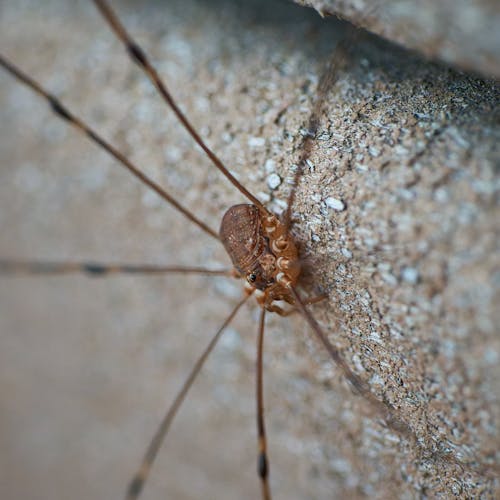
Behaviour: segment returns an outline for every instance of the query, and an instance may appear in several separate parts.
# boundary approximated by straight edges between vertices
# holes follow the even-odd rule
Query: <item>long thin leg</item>
[[[83,133],[90,139],[105,150],[116,159],[124,167],[143,183],[151,189],[204,231],[211,236],[218,240],[219,238],[217,232],[213,230],[193,215],[188,209],[183,206],[165,190],[146,175],[124,155],[114,147],[82,120],[76,116],[67,108],[53,95],[43,88],[39,83],[23,72],[1,55],[0,56],[0,65],[17,79],[47,100],[54,113]]]
[[[94,2],[116,35],[124,44],[128,53],[133,61],[140,66],[184,127],[196,142],[203,150],[212,162],[233,185],[246,197],[261,210],[267,213],[268,212],[264,205],[240,183],[228,170],[221,161],[202,139],[187,118],[175,102],[165,84],[141,47],[135,41],[127,31],[109,5],[103,0],[94,0]]]
[[[307,321],[318,339],[326,349],[335,363],[342,371],[346,378],[357,392],[370,402],[373,407],[383,418],[391,428],[415,442],[417,439],[412,429],[396,415],[396,411],[389,403],[383,402],[378,399],[372,394],[368,385],[359,377],[354,373],[342,357],[339,351],[331,344],[326,335],[322,330],[316,320],[306,308],[303,300],[294,287],[290,286],[290,289],[296,301],[296,306]]]
[[[271,496],[269,482],[269,466],[267,454],[267,443],[265,427],[264,414],[263,387],[263,347],[265,324],[265,315],[266,309],[262,306],[260,317],[257,344],[256,377],[257,422],[258,442],[258,474],[260,478],[262,495],[263,500],[270,500]]]
[[[140,274],[144,275],[167,274],[186,274],[217,275],[235,277],[234,273],[232,269],[209,269],[201,267],[168,266],[141,264],[105,263],[76,261],[70,262],[38,261],[27,261],[0,259],[0,275],[30,275],[65,274],[84,273],[94,277],[101,277],[113,274]]]
[[[266,310],[269,312],[273,312],[283,317],[289,316],[300,311],[297,307],[293,307],[287,310],[286,310],[279,306],[275,304],[271,304],[266,306]],[[327,294],[321,294],[321,295],[310,297],[303,299],[304,305],[311,305],[319,302],[327,298]]]
[[[352,41],[349,36],[348,39],[343,41],[336,47],[327,67],[320,79],[318,86],[316,99],[313,105],[313,109],[309,118],[302,145],[302,151],[295,171],[291,189],[287,201],[287,209],[285,213],[284,221],[285,227],[289,230],[291,223],[291,215],[297,189],[300,180],[303,174],[304,167],[312,151],[312,148],[319,124],[321,112],[323,111],[324,101],[329,90],[333,85],[338,76],[338,73],[346,58],[346,50]]]
[[[148,477],[152,465],[154,461],[173,420],[177,413],[189,390],[204,364],[207,358],[217,343],[223,331],[227,327],[243,304],[246,302],[250,295],[249,293],[238,303],[219,329],[196,362],[179,392],[168,410],[152,440],[146,452],[139,468],[129,485],[126,495],[126,500],[133,500],[138,498]]]
[[[412,429],[398,417],[395,409],[390,403],[379,400],[372,394],[368,385],[350,369],[338,350],[331,344],[326,335],[322,330],[317,322],[305,306],[303,300],[294,287],[290,286],[290,290],[296,301],[296,305],[311,327],[317,337],[326,349],[335,363],[342,371],[344,375],[356,391],[366,399],[379,414],[390,428],[402,435],[410,441],[415,449],[420,451],[421,455],[443,464],[447,463],[458,467],[462,470],[465,468],[490,477],[500,477],[500,466],[497,464],[492,465],[484,463],[476,457],[469,464],[462,461],[452,453],[445,451],[434,451],[426,449],[426,447],[418,441],[418,437]]]
[[[304,170],[305,165],[311,154],[326,96],[338,77],[340,70],[347,60],[348,52],[349,48],[354,44],[358,34],[356,30],[351,30],[350,36],[342,40],[336,47],[331,57],[326,69],[322,75],[318,84],[317,95],[308,122],[306,130],[301,147],[302,151],[297,164],[287,202],[287,209],[284,216],[284,224],[288,232],[291,225],[291,216],[297,189]]]

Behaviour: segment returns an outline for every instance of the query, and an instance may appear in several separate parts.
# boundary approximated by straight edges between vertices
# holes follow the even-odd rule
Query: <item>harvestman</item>
[[[352,371],[330,341],[305,305],[320,301],[324,296],[304,298],[297,291],[301,270],[301,264],[296,245],[290,233],[291,215],[296,188],[304,165],[310,153],[321,110],[321,97],[325,95],[342,60],[342,50],[338,49],[335,57],[319,84],[318,97],[309,121],[301,155],[284,216],[281,220],[267,209],[257,198],[238,182],[206,144],[179,108],[142,49],[135,42],[104,0],[93,0],[116,35],[123,43],[132,60],[143,70],[181,123],[218,169],[251,203],[232,206],[225,213],[218,233],[201,221],[167,192],[143,173],[126,157],[34,80],[0,55],[0,64],[15,77],[47,100],[55,113],[62,119],[68,122],[109,153],[126,169],[205,232],[223,244],[233,263],[234,270],[213,270],[200,267],[183,267],[136,265],[105,265],[87,262],[0,261],[0,271],[41,274],[83,272],[95,275],[115,273],[185,273],[227,275],[246,280],[244,297],[234,308],[198,359],[151,441],[143,460],[127,491],[127,499],[137,498],[142,490],[153,462],[175,416],[189,389],[224,330],[250,295],[255,295],[261,310],[258,329],[257,350],[257,399],[258,469],[264,499],[271,499],[263,400],[263,345],[265,312],[270,311],[284,316],[296,311],[303,316],[319,340],[356,391],[366,399],[391,428],[403,435],[418,447],[417,439],[411,428],[398,417],[396,411],[389,403],[378,400],[370,391],[369,386]],[[274,302],[283,300],[291,306],[287,311]]]

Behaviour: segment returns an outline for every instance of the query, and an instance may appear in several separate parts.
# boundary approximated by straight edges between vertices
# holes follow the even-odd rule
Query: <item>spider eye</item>
[[[249,274],[247,278],[250,283],[254,283],[256,281],[257,277],[255,273],[250,273],[252,274]]]

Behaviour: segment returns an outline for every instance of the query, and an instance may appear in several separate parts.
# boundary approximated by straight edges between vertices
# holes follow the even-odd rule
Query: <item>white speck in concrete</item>
[[[352,468],[348,461],[340,459],[335,459],[330,461],[330,463],[333,469],[338,472],[341,473],[344,478],[352,469]]]
[[[152,119],[152,110],[148,103],[140,102],[135,105],[132,111],[135,118],[137,122],[144,123],[149,123]]]
[[[275,203],[281,210],[285,210],[287,207],[287,201],[285,200],[277,199],[276,198]]]
[[[260,202],[261,201],[263,203],[267,203],[271,200],[271,196],[267,193],[261,191],[256,194],[256,195]]]
[[[276,167],[276,163],[275,161],[271,159],[267,159],[264,166],[266,173],[269,174],[275,172]]]
[[[368,171],[368,166],[360,163],[356,162],[355,167],[356,172],[363,173]]]
[[[143,206],[151,208],[156,207],[160,207],[158,206],[163,205],[163,201],[157,193],[151,190],[147,190],[142,194],[141,201]]]
[[[276,189],[281,185],[282,181],[281,177],[278,174],[274,173],[268,176],[267,180],[267,184],[271,190],[275,190]]]
[[[314,137],[314,135],[309,129],[305,128],[301,128],[299,131],[299,134],[303,137]]]
[[[233,329],[235,328],[228,327],[225,332],[220,341],[221,348],[230,351],[235,351],[240,347],[241,343],[241,337],[237,330]]]
[[[326,197],[325,203],[328,207],[336,211],[341,211],[345,210],[345,203],[340,199],[332,197],[328,197],[327,199]]]
[[[182,148],[180,148],[174,145],[170,145],[166,147],[165,146],[164,153],[165,159],[169,162],[176,163],[182,160],[183,152]]]
[[[370,385],[384,386],[384,380],[377,374],[373,374],[370,378]]]
[[[438,188],[434,193],[434,199],[439,203],[445,203],[447,202],[449,198],[448,191],[444,188]]]
[[[265,138],[261,137],[250,137],[247,142],[248,146],[253,148],[257,148],[264,147],[265,145]]]
[[[198,96],[195,100],[195,104],[196,108],[198,111],[207,113],[210,109],[210,100],[205,97]]]
[[[80,185],[83,189],[87,190],[94,191],[98,190],[106,185],[107,180],[108,176],[108,168],[101,168],[101,164],[97,166],[91,166],[84,171],[81,172],[78,177]]]
[[[358,372],[363,372],[365,371],[364,367],[361,362],[360,357],[356,354],[355,353],[352,357],[352,360]]]
[[[199,132],[200,136],[206,138],[210,137],[211,133],[211,129],[212,130],[210,125],[202,125],[199,130]],[[198,147],[202,148],[199,146],[198,146]]]
[[[378,241],[376,238],[368,237],[367,237],[363,239],[363,244],[366,248],[371,249],[372,249],[377,245]]]
[[[408,201],[410,201],[416,198],[416,196],[415,192],[410,189],[401,189],[400,191],[399,189],[399,194],[402,199]]]
[[[396,277],[391,273],[392,269],[389,263],[379,263],[377,267],[380,273],[381,278],[388,284],[393,286],[397,284],[397,280]]]
[[[500,354],[496,350],[492,349],[485,351],[484,358],[487,364],[492,365],[496,365],[498,362],[500,358]]]
[[[226,131],[221,134],[221,137],[224,143],[229,144],[231,143],[234,137],[232,133]]]
[[[391,265],[387,262],[379,262],[377,265],[378,270],[382,273],[386,273],[390,271],[391,269]]]
[[[393,149],[393,154],[397,155],[398,156],[407,156],[408,154],[408,149],[405,147],[401,145],[396,145]]]
[[[409,284],[415,285],[418,282],[419,276],[418,270],[414,268],[410,267],[404,267],[401,272],[401,277],[403,281]]]
[[[342,248],[341,251],[342,254],[345,258],[350,259],[351,259],[353,255],[351,251],[350,250],[346,248]]]
[[[455,127],[450,127],[447,131],[448,135],[453,139],[458,146],[465,150],[469,148],[470,147],[470,143],[465,139],[459,130]]]
[[[315,170],[315,165],[308,159],[306,159],[306,163],[309,168],[310,172],[314,172]]]

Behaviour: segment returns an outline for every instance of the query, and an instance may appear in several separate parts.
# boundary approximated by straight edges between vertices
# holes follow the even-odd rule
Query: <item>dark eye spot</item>
[[[256,274],[253,273],[247,276],[249,277],[247,278],[250,283],[254,283],[255,282],[257,278]]]

